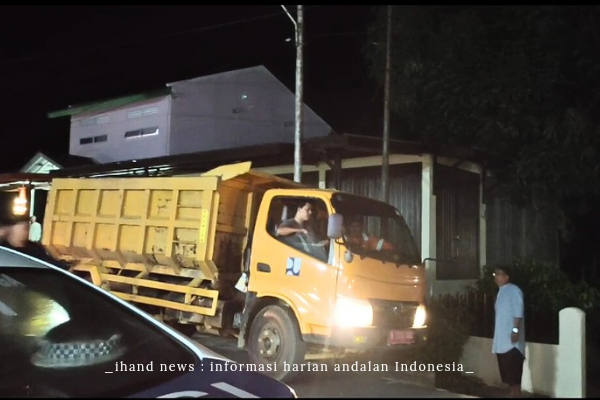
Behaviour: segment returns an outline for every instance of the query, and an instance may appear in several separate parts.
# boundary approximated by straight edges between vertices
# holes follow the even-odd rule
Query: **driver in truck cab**
[[[329,239],[322,239],[318,233],[313,229],[312,224],[317,214],[317,210],[314,201],[310,200],[302,200],[294,204],[296,212],[293,218],[283,220],[276,228],[276,235],[292,246],[318,258],[325,260],[327,257],[327,251],[325,247],[329,244]]]
[[[325,239],[321,239],[319,234],[316,233],[310,224],[314,220],[313,215],[316,215],[317,211],[314,202],[311,200],[304,200],[296,204],[296,213],[294,217],[283,221],[277,226],[276,233],[278,237],[284,237],[296,234],[301,234],[306,236],[311,244],[319,246],[327,245],[329,241]]]
[[[283,221],[278,225],[276,232],[278,236],[286,236],[298,233],[309,235],[310,233],[307,227],[307,223],[310,219],[315,210],[313,202],[309,201],[305,201],[297,205],[296,213],[294,217]]]

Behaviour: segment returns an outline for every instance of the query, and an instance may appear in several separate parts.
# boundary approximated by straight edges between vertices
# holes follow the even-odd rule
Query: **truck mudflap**
[[[399,328],[397,329],[385,327],[335,327],[329,337],[319,335],[309,334],[303,335],[303,340],[308,343],[323,345],[329,348],[342,348],[355,351],[378,349],[400,348],[404,346],[412,346],[420,344],[427,340],[427,328]]]

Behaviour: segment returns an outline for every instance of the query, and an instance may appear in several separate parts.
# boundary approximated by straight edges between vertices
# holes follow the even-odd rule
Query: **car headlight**
[[[413,328],[423,328],[427,326],[425,324],[426,320],[426,308],[424,304],[420,304],[417,308],[414,318],[413,323]]]
[[[373,322],[373,309],[371,305],[367,300],[357,299],[342,296],[338,296],[334,316],[336,325],[344,327],[364,327],[371,326]]]

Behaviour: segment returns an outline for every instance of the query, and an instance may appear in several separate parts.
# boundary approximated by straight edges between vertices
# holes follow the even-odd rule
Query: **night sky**
[[[3,22],[0,26],[0,78],[3,87],[0,106],[3,130],[0,148],[0,173],[17,171],[39,150],[53,153],[68,153],[69,117],[49,120],[46,113],[73,105],[132,94],[163,87],[166,83],[263,64],[293,91],[295,76],[295,60],[294,27],[280,5],[259,6],[1,6]],[[382,111],[381,100],[382,94],[368,78],[361,51],[371,14],[368,6],[310,6],[305,6],[305,84],[304,89],[305,103],[321,116],[340,133],[372,134],[379,129]],[[288,6],[288,10],[295,16],[296,6]]]

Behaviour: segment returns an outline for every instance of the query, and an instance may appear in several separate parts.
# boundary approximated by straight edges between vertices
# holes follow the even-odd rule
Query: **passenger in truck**
[[[367,234],[364,229],[362,220],[359,218],[354,218],[348,223],[346,232],[344,238],[347,243],[353,246],[358,246],[363,249],[373,251],[390,251],[394,250],[394,246],[383,238],[376,237],[376,236]]]

